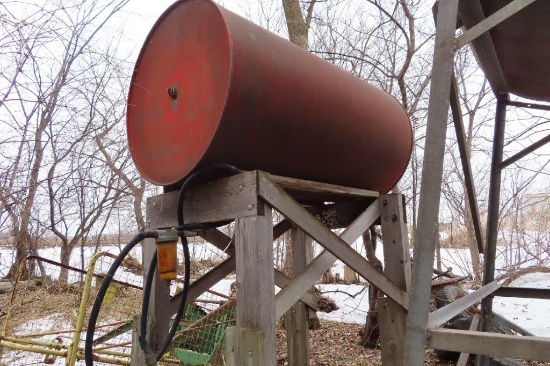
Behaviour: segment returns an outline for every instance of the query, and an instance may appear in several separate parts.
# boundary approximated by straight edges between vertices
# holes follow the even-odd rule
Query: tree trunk
[[[27,279],[31,277],[33,273],[32,269],[29,267],[27,262],[23,263],[22,261],[30,254],[30,251],[32,239],[29,233],[25,230],[19,230],[14,234],[16,251],[15,255],[15,259],[12,264],[5,278],[14,281],[18,275],[20,265],[24,265],[26,267],[22,269],[22,279]]]
[[[72,245],[62,245],[61,247],[60,260],[62,265],[66,266],[70,265],[70,260],[71,256],[74,246]],[[64,267],[61,267],[59,278],[59,283],[67,284],[68,280],[68,269]]]
[[[360,345],[367,348],[376,348],[379,340],[380,334],[377,307],[377,299],[379,296],[379,289],[373,285],[369,283],[369,309],[367,315],[364,329],[361,336]],[[377,234],[373,226],[363,234],[363,241],[367,256],[368,261],[378,270],[381,272],[383,271],[383,263],[377,258],[375,254],[377,242]]]
[[[299,0],[282,0],[288,32],[289,38],[290,41],[302,48],[307,49],[308,43],[308,37],[309,25],[308,18],[304,19],[300,6]],[[311,1],[310,6],[312,9],[312,4],[316,1]]]

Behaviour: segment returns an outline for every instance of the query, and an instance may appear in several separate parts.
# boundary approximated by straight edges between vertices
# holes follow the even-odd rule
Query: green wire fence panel
[[[210,365],[223,364],[223,353],[225,345],[225,332],[227,327],[235,325],[236,319],[236,308],[234,299],[230,299],[215,309],[211,310],[201,318],[187,324],[182,324],[175,336],[172,345],[174,356],[183,366],[199,365]]]

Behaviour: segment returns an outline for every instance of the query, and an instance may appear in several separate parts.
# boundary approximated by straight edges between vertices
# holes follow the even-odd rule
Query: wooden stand
[[[292,320],[287,322],[289,338],[289,365],[309,364],[307,319],[308,309],[317,309],[316,299],[311,289],[319,278],[339,259],[364,278],[379,288],[387,297],[383,299],[384,305],[382,336],[382,356],[384,364],[397,365],[402,358],[404,327],[408,305],[408,285],[410,272],[407,235],[401,194],[378,197],[377,192],[276,176],[259,171],[251,171],[202,185],[191,190],[185,195],[184,214],[186,223],[214,222],[232,219],[236,220],[234,241],[218,230],[210,230],[201,237],[227,253],[231,257],[191,284],[187,301],[192,301],[232,271],[236,269],[237,305],[237,326],[227,330],[226,360],[228,365],[276,365],[275,321],[287,312]],[[350,246],[373,224],[378,222],[382,213],[381,223],[384,236],[385,274],[380,272]],[[176,191],[149,198],[147,205],[148,224],[150,228],[176,226]],[[294,262],[292,279],[274,268],[272,240],[292,228]],[[150,314],[155,316],[157,320],[151,339],[164,339],[161,329],[166,329],[170,315],[177,310],[179,295],[169,300],[159,285],[156,300],[151,303]],[[307,263],[306,243],[312,239],[325,247],[322,253]],[[272,228],[272,208],[281,213],[286,219]],[[346,228],[339,236],[330,229]],[[282,288],[275,297],[275,286]],[[152,251],[146,250],[145,257],[150,257]],[[151,259],[144,258],[146,264]]]

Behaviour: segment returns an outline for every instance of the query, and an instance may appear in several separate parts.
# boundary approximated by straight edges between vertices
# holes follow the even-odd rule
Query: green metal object
[[[194,366],[207,365],[211,363],[220,349],[223,349],[225,342],[225,332],[228,326],[235,324],[235,306],[234,302],[229,302],[218,309],[190,324],[187,328],[183,329],[177,338],[177,345],[174,349],[174,355],[180,362],[181,366]]]

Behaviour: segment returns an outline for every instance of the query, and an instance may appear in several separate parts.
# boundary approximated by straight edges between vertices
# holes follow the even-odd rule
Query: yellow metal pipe
[[[130,353],[118,352],[114,351],[102,350],[97,350],[97,352],[94,348],[94,354],[107,355],[111,356],[124,357],[130,357]]]
[[[2,342],[6,341],[10,343],[19,344],[32,345],[48,347],[59,348],[68,348],[69,346],[62,343],[47,341],[28,339],[13,337],[2,337],[2,341],[1,339],[0,342]]]
[[[106,254],[106,252],[101,252],[94,255],[90,261],[89,267],[87,271],[86,278],[84,286],[80,305],[72,341],[69,347],[66,365],[70,366],[74,366],[77,358],[77,354],[80,337],[83,326],[86,313],[86,308],[90,294],[90,290],[93,277],[93,273],[95,268],[95,265],[98,259]]]
[[[93,354],[98,357],[95,360],[100,362],[119,365],[130,365],[130,360],[128,359],[124,359],[112,357],[107,357],[100,355]],[[85,360],[85,355],[82,353],[77,353],[77,359],[81,360]]]
[[[112,349],[112,348],[128,346],[132,344],[132,341],[128,342],[126,342],[118,344],[112,344],[101,347],[98,347],[94,348],[94,352],[99,352],[105,350]]]
[[[75,329],[70,329],[68,330],[53,331],[38,333],[32,333],[20,335],[17,336],[17,338],[30,338],[41,337],[51,335],[57,335],[67,333],[71,333],[75,332]],[[132,320],[122,320],[124,321],[120,321],[106,324],[100,326],[96,326],[96,330],[98,329],[105,328],[127,323]],[[87,329],[83,327],[82,328],[81,332],[85,331]]]
[[[68,345],[53,342],[23,339],[19,339],[12,337],[3,337],[0,341],[0,346],[12,349],[15,349],[28,352],[51,355],[61,357],[67,357],[69,353],[65,350],[59,350],[53,348],[68,348]],[[121,365],[130,365],[129,361],[122,358],[123,357],[129,358],[129,355],[124,353],[111,351],[106,351],[95,353],[97,357],[97,361],[107,363]],[[83,348],[79,348],[79,351],[76,355],[76,359],[84,360]],[[114,357],[108,357],[110,356],[116,356]]]
[[[34,345],[30,345],[20,344],[4,340],[0,340],[0,344],[5,347],[34,353],[47,354],[56,356],[65,357],[67,353],[65,350],[57,350],[49,348],[44,348],[38,347]],[[56,342],[55,347],[59,347],[63,345]]]
[[[28,258],[24,258],[21,262],[18,269],[18,272],[10,298],[10,301],[8,307],[8,311],[6,315],[6,318],[2,332],[2,336],[5,336],[7,332],[9,321],[11,317],[12,313],[13,304],[15,300],[15,295],[17,292],[17,290],[21,276],[22,276],[23,270],[26,267],[22,265],[27,259]]]

